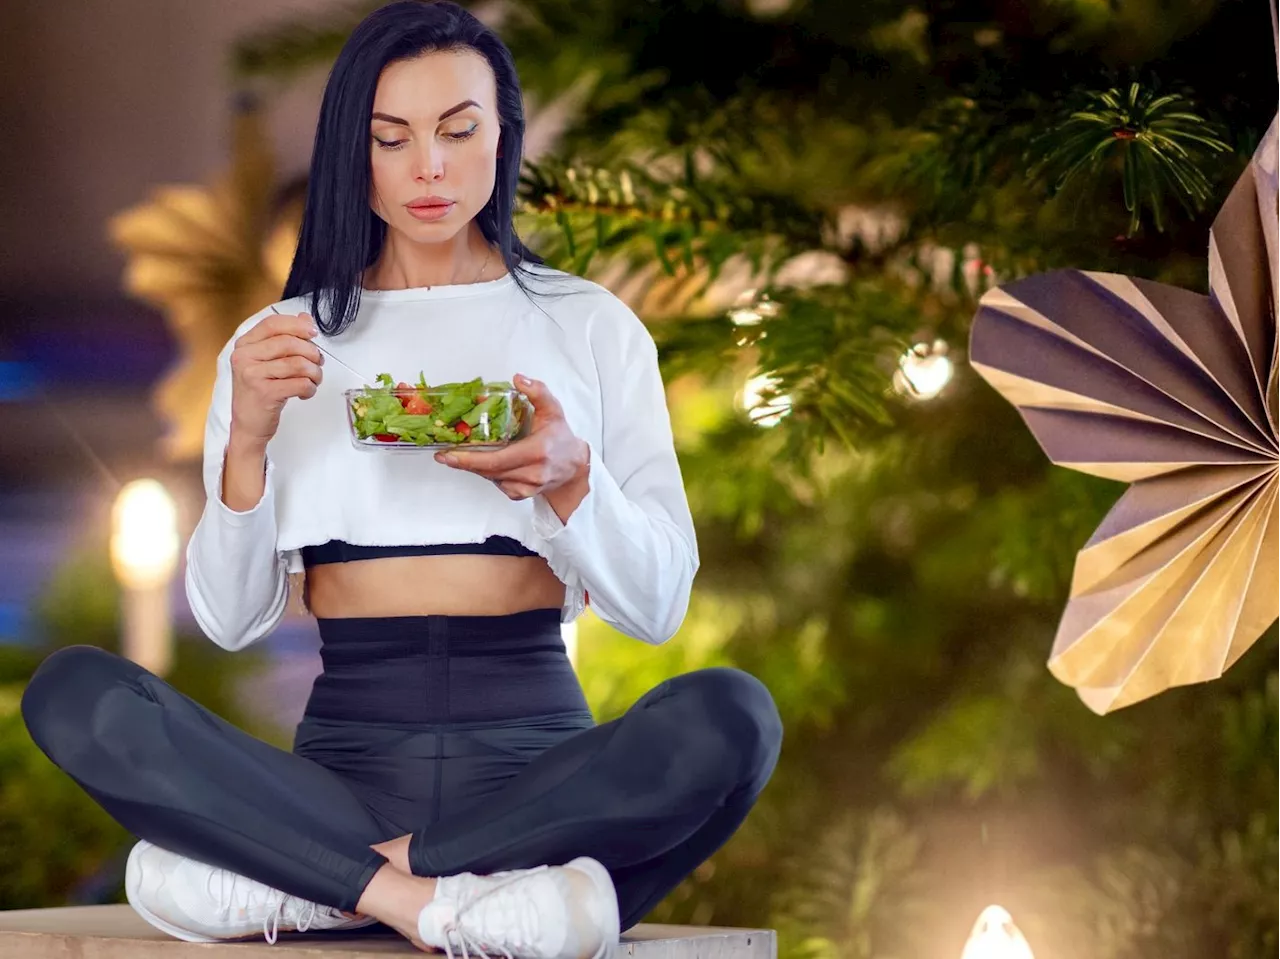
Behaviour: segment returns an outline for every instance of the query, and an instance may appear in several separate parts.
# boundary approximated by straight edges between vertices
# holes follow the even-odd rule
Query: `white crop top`
[[[229,429],[232,387],[230,355],[238,338],[273,311],[268,306],[243,322],[220,353],[206,428],[203,471],[207,502],[187,546],[186,592],[196,622],[216,644],[231,651],[241,649],[272,633],[287,609],[289,573],[303,571],[300,548],[336,540],[363,546],[477,543],[492,535],[512,537],[543,557],[567,588],[562,623],[578,618],[588,598],[597,615],[624,633],[655,645],[671,639],[685,617],[699,557],[652,336],[630,308],[600,284],[541,265],[525,264],[536,275],[524,278],[535,294],[527,297],[511,275],[482,283],[362,292],[359,314],[343,334],[316,340],[366,377],[388,372],[396,381],[439,383],[472,379],[511,380],[518,372],[544,382],[563,407],[569,427],[590,446],[589,493],[564,524],[542,496],[515,502],[480,475],[436,463],[430,452],[364,452],[351,446],[342,391],[366,384],[330,358],[315,397],[286,402],[276,436],[268,443],[265,494],[251,510],[234,512],[221,499],[222,471]],[[280,314],[310,313],[308,297],[298,297],[273,304]]]

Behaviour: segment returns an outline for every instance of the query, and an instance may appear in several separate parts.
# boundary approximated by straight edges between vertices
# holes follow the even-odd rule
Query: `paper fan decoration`
[[[1077,556],[1069,597],[1049,659],[1049,669],[1097,713],[1106,713],[1177,686],[1219,678],[1277,618],[1277,125],[1275,120],[1211,226],[1209,245],[1209,296],[1118,274],[1059,269],[994,288],[981,297],[971,332],[971,365],[1016,408],[1053,463],[1132,484]]]

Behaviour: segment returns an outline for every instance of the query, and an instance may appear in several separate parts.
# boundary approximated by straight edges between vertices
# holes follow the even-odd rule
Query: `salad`
[[[485,382],[481,379],[430,386],[421,372],[416,386],[404,382],[394,383],[389,373],[377,376],[377,385],[349,392],[353,427],[358,439],[392,443],[409,443],[415,445],[486,443],[505,442],[519,434],[527,419],[527,403],[511,402],[513,397],[521,398],[510,381]]]

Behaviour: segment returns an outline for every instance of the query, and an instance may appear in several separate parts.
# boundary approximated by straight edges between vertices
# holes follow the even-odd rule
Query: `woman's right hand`
[[[232,373],[232,403],[230,433],[239,443],[264,448],[277,431],[281,412],[288,399],[294,397],[307,399],[314,395],[322,379],[323,354],[311,341],[318,333],[312,317],[306,313],[297,315],[273,314],[262,320],[237,340],[230,358]]]

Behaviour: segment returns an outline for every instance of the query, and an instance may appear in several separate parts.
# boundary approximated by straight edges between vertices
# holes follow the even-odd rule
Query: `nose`
[[[442,179],[444,174],[444,151],[436,144],[429,142],[419,148],[416,158],[416,175],[421,179],[431,181],[437,181]]]

